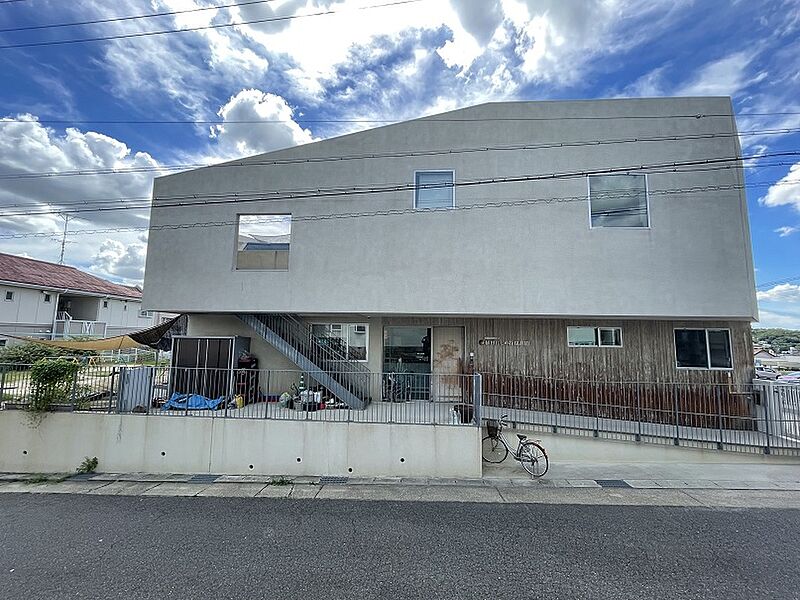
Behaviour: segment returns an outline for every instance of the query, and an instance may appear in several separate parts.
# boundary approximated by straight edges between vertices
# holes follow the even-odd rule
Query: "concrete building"
[[[757,316],[749,227],[736,125],[729,97],[489,103],[159,178],[155,181],[143,303],[148,310],[189,313],[189,336],[243,336],[264,369],[299,368],[320,374],[338,369],[378,373],[398,370],[443,376],[470,371],[583,381],[718,383],[743,384],[753,379],[753,357],[750,324]],[[430,398],[423,388],[416,398]]]
[[[142,289],[113,283],[71,267],[23,257],[0,253],[0,347],[17,342],[6,335],[46,339],[60,339],[74,337],[109,337],[133,332],[156,324],[155,315],[142,309]]]

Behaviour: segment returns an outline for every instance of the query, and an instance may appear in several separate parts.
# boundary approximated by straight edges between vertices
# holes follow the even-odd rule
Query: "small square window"
[[[633,175],[621,174],[589,176],[589,198],[592,228],[616,227],[643,228],[649,227],[649,221],[646,176],[639,174]]]
[[[108,308],[108,302],[109,301],[105,300],[103,302],[103,308]]]
[[[421,209],[444,208],[452,208],[455,206],[454,193],[454,171],[420,171],[415,174],[415,185],[414,208]]]
[[[51,303],[51,294],[47,293],[44,294],[44,300],[43,298],[44,303]]]
[[[291,241],[291,215],[267,214],[257,215],[239,215],[236,234],[237,248],[235,262],[235,270],[287,270],[289,265],[289,257]]]
[[[598,337],[600,346],[611,346],[618,347],[622,346],[622,332],[621,328],[598,328]]]
[[[14,292],[12,291],[6,291],[5,296],[5,300],[8,301],[13,301],[14,297]]]
[[[576,327],[567,327],[567,329],[569,346],[597,346],[596,331],[594,327]]]
[[[7,344],[7,340],[5,339],[0,339],[0,348],[5,347]]]

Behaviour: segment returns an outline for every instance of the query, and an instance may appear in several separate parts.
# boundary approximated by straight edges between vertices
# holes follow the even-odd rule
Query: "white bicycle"
[[[503,430],[507,425],[507,415],[502,415],[500,420],[487,419],[487,434],[482,441],[482,456],[484,461],[494,464],[502,463],[511,454],[533,478],[543,477],[549,468],[549,463],[546,451],[540,444],[540,440],[530,441],[525,435],[517,434],[518,444],[517,449],[511,449],[503,434]]]

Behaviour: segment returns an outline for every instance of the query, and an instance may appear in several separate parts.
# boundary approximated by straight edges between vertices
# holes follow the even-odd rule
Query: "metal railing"
[[[373,374],[365,364],[348,356],[345,349],[329,343],[323,343],[314,335],[311,325],[296,316],[287,314],[266,314],[262,315],[242,315],[243,320],[250,325],[252,319],[264,326],[287,343],[293,350],[329,376],[338,384],[361,400],[366,400],[369,396],[368,382]]]
[[[728,384],[692,384],[686,383],[582,381],[501,374],[483,374],[483,418],[496,418],[502,414],[508,415],[512,427],[545,432],[700,448],[775,454],[800,454],[800,386],[785,383],[761,382],[736,386]]]
[[[65,357],[66,360],[74,360],[80,365],[75,374],[67,380],[45,385],[37,384],[30,371],[32,365],[0,364],[0,409],[27,409],[38,400],[45,399],[51,411],[77,411],[107,412],[115,410],[120,369],[117,365],[90,362],[87,357]]]
[[[512,427],[562,434],[754,453],[800,455],[800,385],[776,382],[759,382],[743,385],[637,382],[601,382],[549,379],[497,374],[443,375],[411,373],[359,373],[367,401],[366,408],[352,408],[316,381],[312,373],[294,370],[208,369],[97,364],[83,363],[72,381],[54,396],[52,409],[194,417],[474,426],[505,413]],[[37,392],[28,365],[0,365],[1,408],[26,408]]]
[[[401,373],[358,373],[369,402],[365,409],[353,409],[314,380],[313,374],[297,370],[212,369],[169,367],[104,365],[85,364],[51,407],[55,410],[89,411],[113,413],[143,413],[153,415],[247,419],[309,420],[360,423],[378,423],[477,426],[480,422],[480,375],[440,375]],[[0,407],[6,409],[27,409],[36,394],[36,386],[30,375],[30,365],[0,365],[0,385],[3,389],[3,401]]]
[[[101,321],[79,320],[71,319],[58,319],[55,321],[54,338],[64,338],[72,336],[102,337],[106,334],[107,328],[107,323]]]

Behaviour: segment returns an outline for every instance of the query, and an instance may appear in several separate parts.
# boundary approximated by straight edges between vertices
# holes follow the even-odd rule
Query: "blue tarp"
[[[182,394],[175,392],[164,405],[162,409],[181,409],[186,410],[188,405],[188,410],[216,410],[224,400],[224,395],[216,399],[211,399],[201,395],[195,394]]]

